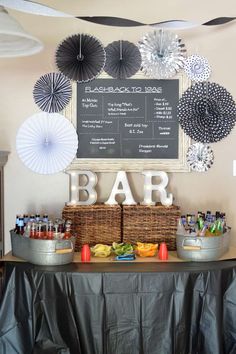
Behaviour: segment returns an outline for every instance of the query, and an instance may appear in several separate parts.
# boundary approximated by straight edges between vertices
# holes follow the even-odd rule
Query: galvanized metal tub
[[[31,263],[38,265],[62,265],[70,263],[73,261],[75,241],[75,238],[71,238],[67,240],[46,240],[34,239],[16,234],[12,229],[10,232],[11,237],[12,249],[12,255],[21,258]]]
[[[224,255],[228,251],[229,247],[230,237],[230,229],[227,232],[219,236],[213,236],[205,237],[186,235],[178,234],[176,235],[177,247],[177,254],[179,258],[187,260],[196,261],[213,261],[218,259]]]

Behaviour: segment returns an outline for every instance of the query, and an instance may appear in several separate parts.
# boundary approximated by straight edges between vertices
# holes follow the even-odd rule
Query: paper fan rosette
[[[185,133],[197,142],[210,143],[220,141],[230,133],[234,126],[236,121],[236,106],[232,95],[223,87],[215,83],[201,82],[195,84],[184,92],[184,93],[178,104],[177,115],[181,126]]]
[[[191,55],[186,59],[184,68],[185,72],[190,80],[198,82],[209,80],[208,79],[211,73],[211,68],[208,62],[208,61],[205,57],[198,55]]]
[[[185,62],[185,58],[186,52],[185,45],[181,43],[181,39],[175,34],[169,31],[165,31],[161,30],[152,32],[145,35],[139,43],[139,48],[141,53],[142,59],[142,70],[145,75],[158,79],[164,79],[172,77],[178,73],[183,67]]]
[[[118,40],[120,41],[115,41],[111,43],[105,48],[106,54],[106,61],[104,69],[107,73],[114,78],[125,79],[130,77],[137,73],[141,66],[142,61],[140,51],[136,45],[128,41]]]
[[[63,115],[56,113],[49,113],[42,112],[35,114],[26,120],[21,126],[18,131],[16,139],[16,149],[19,156],[22,161],[28,168],[37,173],[42,174],[51,174],[59,172],[65,169],[72,161],[76,155],[78,144],[78,139],[76,131],[71,123]]]
[[[187,154],[187,163],[192,171],[199,172],[204,172],[208,170],[212,165],[214,161],[214,156],[213,151],[210,146],[202,143],[196,143],[191,145],[188,149]]]
[[[39,107],[43,111],[51,113],[59,112],[64,109],[69,102],[71,98],[72,94],[72,89],[71,84],[69,79],[65,77],[62,73],[58,73],[52,72],[54,73],[49,73],[44,75],[39,78],[35,84],[33,91],[33,95],[35,102]]]
[[[92,80],[96,78],[102,71],[104,67],[105,63],[105,50],[102,44],[98,39],[93,36],[85,34],[75,34],[65,39],[58,47],[56,51],[56,64],[60,72],[70,79],[79,82],[87,82]]]

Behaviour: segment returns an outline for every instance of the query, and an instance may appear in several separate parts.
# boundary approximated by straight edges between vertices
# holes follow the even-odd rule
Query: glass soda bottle
[[[25,236],[29,237],[30,235],[31,227],[31,223],[29,220],[26,224],[24,230],[25,228]]]
[[[178,219],[177,226],[177,234],[184,235],[185,235],[186,231],[182,220],[182,217]]]
[[[35,222],[35,215],[31,214],[30,217],[30,222]]]
[[[31,222],[30,237],[31,238],[35,239],[36,237],[37,239],[37,226],[35,222]]]
[[[21,217],[20,216],[18,224],[18,228],[17,233],[21,235],[25,234],[24,233],[24,219],[25,218]]]
[[[24,214],[23,216],[24,220],[24,225],[25,227],[28,222],[29,220],[28,214]]]
[[[50,220],[48,223],[47,238],[48,239],[53,239],[54,235],[54,229],[53,222]]]
[[[67,239],[71,238],[71,224],[70,222],[66,222],[65,226],[65,230],[63,239]]]
[[[43,216],[43,221],[44,223],[48,223],[48,216],[49,215],[45,214]]]
[[[41,239],[43,238],[43,230],[42,226],[43,226],[41,221],[40,220],[37,224],[36,231],[36,238]]]
[[[35,217],[35,221],[38,222],[40,221],[40,214],[36,214]]]
[[[16,216],[15,227],[14,231],[17,233],[18,233],[18,227],[20,215],[17,214]]]
[[[53,231],[54,229],[53,234],[53,238],[58,239],[59,235],[58,228],[59,230],[59,225],[57,221],[56,220],[53,226]]]

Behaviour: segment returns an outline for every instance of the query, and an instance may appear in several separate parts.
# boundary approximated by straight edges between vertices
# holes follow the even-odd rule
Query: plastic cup
[[[167,246],[165,242],[162,242],[160,245],[159,249],[158,256],[160,260],[168,260],[168,253]]]
[[[91,255],[90,248],[88,244],[86,244],[82,246],[81,255],[81,261],[84,262],[90,262]]]

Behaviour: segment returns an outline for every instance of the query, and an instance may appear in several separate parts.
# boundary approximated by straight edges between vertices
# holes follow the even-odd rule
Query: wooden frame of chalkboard
[[[188,172],[189,168],[186,162],[186,152],[190,144],[190,138],[186,136],[180,127],[177,120],[177,104],[179,98],[189,85],[189,81],[183,75],[179,75],[173,79],[163,80],[149,79],[140,74],[136,74],[133,78],[124,80],[116,80],[103,73],[97,79],[87,83],[78,84],[74,83],[72,98],[64,113],[76,127],[79,139],[79,146],[77,156],[68,169],[91,170],[97,172],[113,172],[121,170],[136,172],[144,170],[161,170],[169,172]]]

